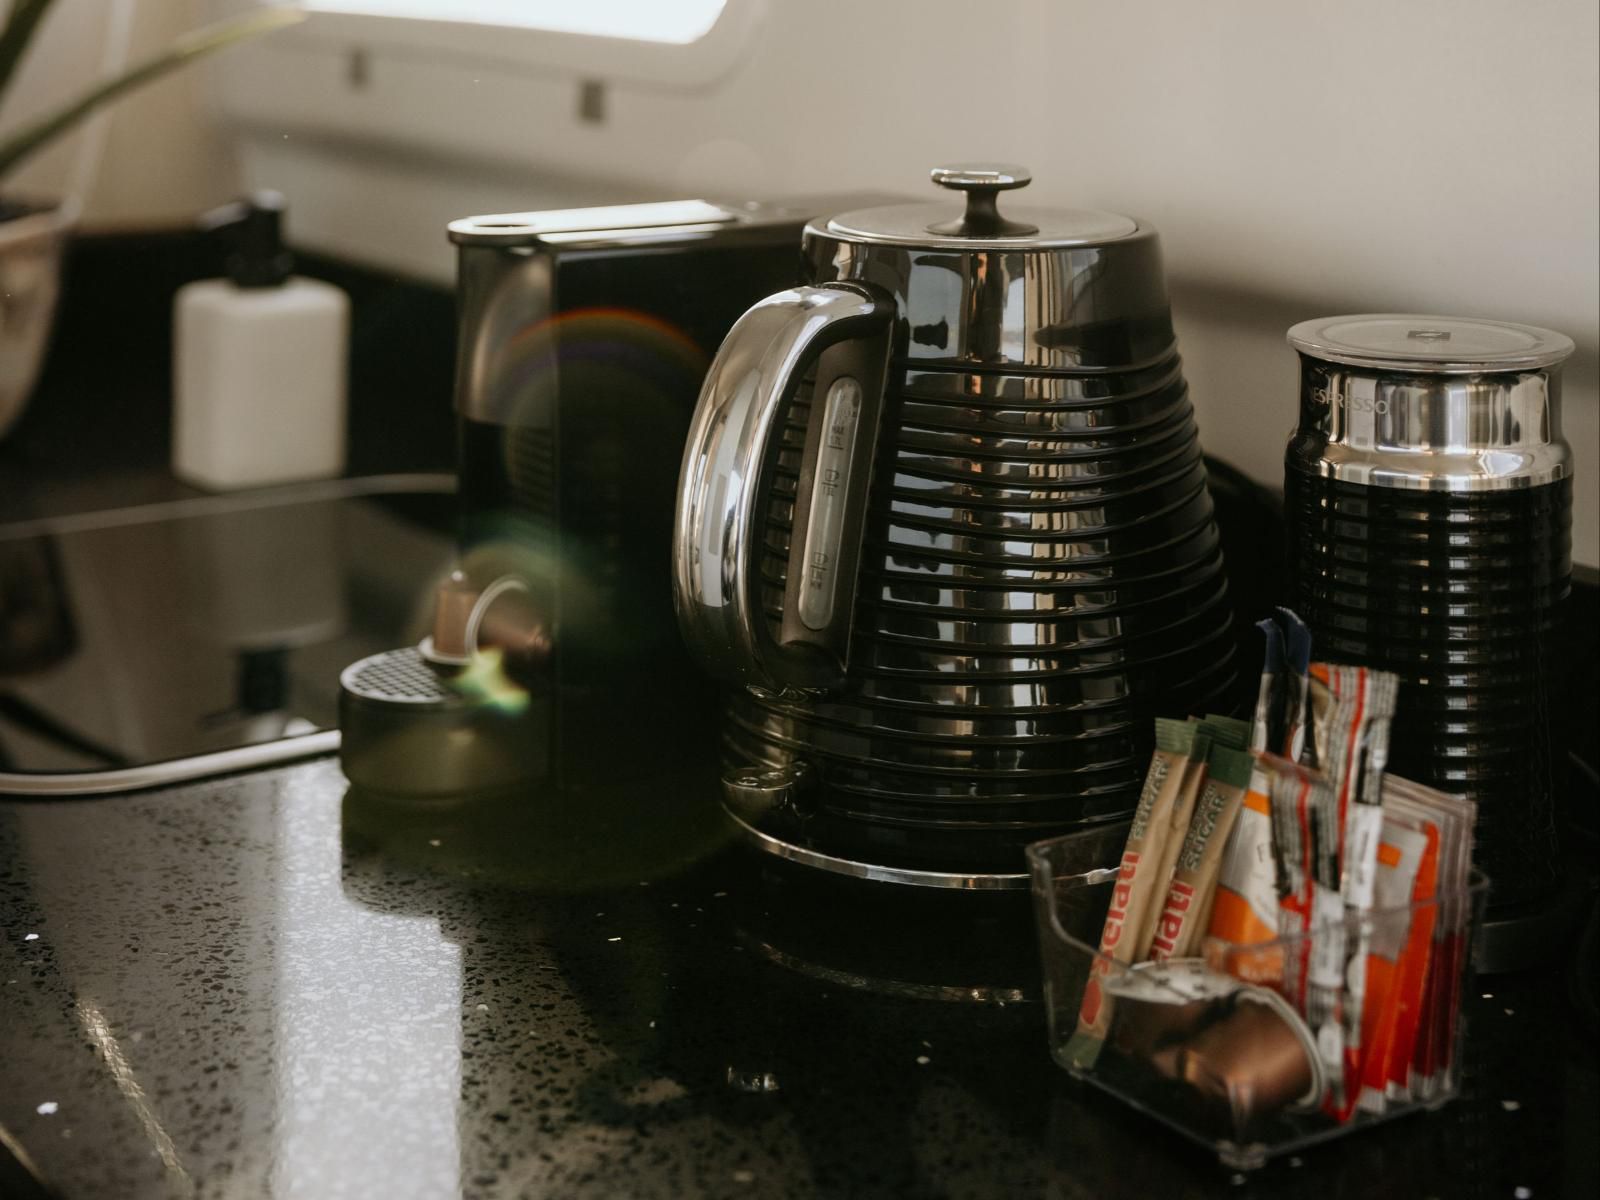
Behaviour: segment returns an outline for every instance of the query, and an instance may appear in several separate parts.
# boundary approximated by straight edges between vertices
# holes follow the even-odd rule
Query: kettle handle
[[[679,481],[673,551],[674,598],[680,626],[691,651],[713,676],[770,692],[831,687],[844,680],[868,487],[885,389],[895,311],[893,299],[880,289],[855,282],[791,288],[758,302],[734,324],[709,368],[691,424]],[[765,530],[784,414],[799,382],[815,366],[815,386],[794,510],[782,622],[775,638],[762,605],[761,559],[766,549]]]

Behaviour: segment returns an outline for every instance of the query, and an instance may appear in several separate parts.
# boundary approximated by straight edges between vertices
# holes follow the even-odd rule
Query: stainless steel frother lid
[[[1326,361],[1382,369],[1444,374],[1457,374],[1535,370],[1561,363],[1574,352],[1574,342],[1564,334],[1536,327],[1496,321],[1408,314],[1369,314],[1321,318],[1296,324],[1287,332],[1287,341],[1298,351]]]

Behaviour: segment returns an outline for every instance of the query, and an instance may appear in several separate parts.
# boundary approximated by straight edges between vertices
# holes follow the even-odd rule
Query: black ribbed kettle
[[[1025,843],[1131,813],[1149,757],[1153,716],[1205,711],[1233,682],[1230,616],[1214,514],[1171,323],[1157,234],[1148,224],[1112,213],[999,204],[1000,193],[1030,182],[1021,168],[979,163],[933,170],[933,183],[959,194],[943,202],[865,209],[811,222],[802,236],[803,283],[759,302],[732,327],[707,375],[685,450],[675,519],[674,582],[678,618],[690,651],[708,671],[732,684],[724,727],[725,803],[758,846],[789,859],[863,878],[947,887],[1023,887]]]

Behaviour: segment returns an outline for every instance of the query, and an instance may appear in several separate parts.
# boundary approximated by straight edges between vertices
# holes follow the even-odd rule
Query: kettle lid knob
[[[932,181],[940,186],[967,193],[967,206],[960,220],[927,226],[928,232],[941,236],[963,236],[981,238],[1025,237],[1039,233],[1037,225],[1008,220],[998,212],[998,192],[1024,187],[1031,182],[1031,173],[1025,167],[997,162],[973,162],[934,167],[930,173]]]

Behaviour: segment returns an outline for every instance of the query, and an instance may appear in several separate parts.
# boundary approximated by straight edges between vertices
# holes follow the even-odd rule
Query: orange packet
[[[1207,956],[1214,966],[1250,983],[1277,984],[1282,978],[1283,965],[1281,948],[1273,947],[1254,952],[1247,947],[1275,941],[1279,936],[1279,909],[1272,843],[1270,784],[1268,775],[1256,763],[1223,852],[1223,858],[1207,924]]]

